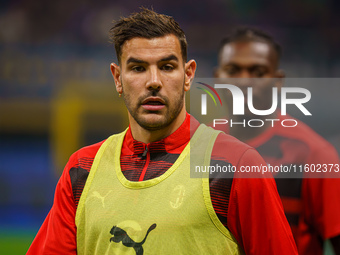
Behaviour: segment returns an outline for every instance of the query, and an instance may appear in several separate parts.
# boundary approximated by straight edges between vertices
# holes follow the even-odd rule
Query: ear
[[[113,63],[111,63],[110,67],[111,71],[116,87],[116,91],[120,94],[124,93],[123,92],[121,81],[121,72],[120,68],[117,64]]]
[[[278,69],[275,73],[276,78],[285,78],[285,76],[286,76],[284,71],[282,69]]]
[[[191,86],[192,81],[194,78],[197,65],[195,60],[189,60],[185,65],[185,78],[184,91],[189,91]]]
[[[219,76],[219,68],[217,67],[215,67],[213,71],[213,76],[214,78],[218,78]]]

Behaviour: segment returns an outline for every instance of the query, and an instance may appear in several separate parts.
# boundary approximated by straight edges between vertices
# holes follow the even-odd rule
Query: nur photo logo
[[[210,91],[204,88],[200,87],[195,87],[202,90],[207,93],[201,95],[201,113],[202,115],[206,115],[207,113],[207,95],[208,94],[211,97],[216,107],[217,105],[216,101],[214,97]],[[219,101],[222,107],[222,101],[219,95],[215,89],[211,86],[205,83],[201,82],[197,82],[197,83],[202,85],[209,89],[215,94]]]
[[[274,113],[279,111],[282,116],[287,116],[287,105],[293,106],[297,110],[306,116],[311,116],[311,114],[304,105],[311,100],[311,94],[308,89],[297,87],[281,87],[283,88],[274,87],[270,88],[268,98],[271,103],[264,108],[256,108],[255,106],[256,94],[255,96],[253,87],[243,87],[241,88],[232,84],[218,84],[210,85],[204,82],[195,82],[201,86],[195,87],[204,92],[200,95],[201,107],[200,116],[212,114],[225,108],[228,108],[228,103],[232,110],[228,119],[223,116],[223,118],[210,120],[212,121],[214,127],[219,124],[225,124],[230,123],[231,126],[237,124],[252,127],[262,127],[265,121],[270,121],[272,126],[277,119],[265,119],[265,116],[270,116]],[[293,127],[298,124],[296,120],[290,119],[284,119],[281,124],[285,127]],[[217,109],[208,109],[208,94]],[[230,116],[237,116],[237,122],[232,120]],[[243,115],[245,118],[240,120]],[[228,102],[225,100],[231,100]],[[219,105],[217,102],[218,99]]]

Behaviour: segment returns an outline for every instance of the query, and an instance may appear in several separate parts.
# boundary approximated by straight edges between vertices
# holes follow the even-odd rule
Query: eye
[[[267,73],[265,69],[261,68],[254,68],[252,71],[252,75],[255,77],[262,77]]]
[[[163,65],[161,68],[161,70],[170,71],[174,69],[174,66],[170,64],[165,64],[167,65]]]
[[[233,75],[237,74],[237,73],[239,70],[240,69],[234,66],[229,66],[224,68],[225,73],[229,75]]]
[[[136,72],[141,72],[145,71],[145,68],[142,66],[134,66],[130,69]]]

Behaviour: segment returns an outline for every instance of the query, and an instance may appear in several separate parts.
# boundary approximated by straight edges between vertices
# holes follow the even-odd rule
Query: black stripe
[[[293,226],[297,226],[299,221],[299,214],[291,213],[285,213],[287,219],[289,223],[289,225]]]
[[[277,186],[278,192],[281,197],[296,198],[301,198],[301,192],[302,182],[302,178],[296,178],[292,179],[288,178],[277,178],[275,179]]]
[[[77,206],[84,187],[89,173],[88,171],[82,168],[78,167],[79,168],[74,167],[70,169],[69,173],[71,180],[72,190],[75,204]]]

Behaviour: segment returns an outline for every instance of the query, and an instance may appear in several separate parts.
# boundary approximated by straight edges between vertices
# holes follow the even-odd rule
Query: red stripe
[[[141,174],[139,180],[139,181],[143,181],[144,179],[144,177],[146,173],[146,171],[148,167],[150,160],[150,153],[148,149],[147,152],[147,156],[146,161]]]

